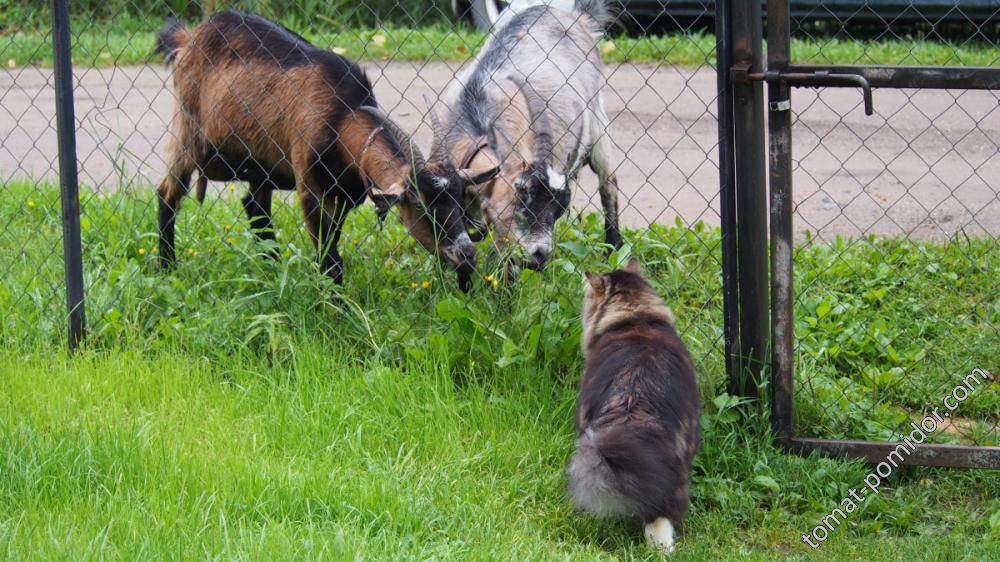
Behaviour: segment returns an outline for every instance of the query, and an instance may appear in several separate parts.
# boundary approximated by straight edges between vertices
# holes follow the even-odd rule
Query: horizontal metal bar
[[[969,468],[981,468],[1000,469],[1000,447],[929,444],[925,445],[915,445],[911,452],[906,454],[894,455],[893,460],[896,464],[905,465]],[[784,449],[804,456],[816,451],[825,456],[858,459],[874,464],[886,461],[888,455],[899,447],[902,443],[819,439],[809,438],[792,438],[777,441]]]
[[[813,73],[821,71],[827,71],[832,74],[854,74],[865,78],[872,88],[908,88],[1000,90],[1000,67],[916,66],[852,65],[791,65],[781,69],[781,73]]]
[[[769,70],[764,72],[748,73],[742,74],[742,67],[736,71],[747,80],[751,81],[780,82],[793,87],[857,87],[862,89],[866,115],[873,115],[873,104],[870,84],[863,76],[855,74],[840,74],[832,73],[827,70],[819,70],[810,73],[802,72],[793,72],[782,70]]]

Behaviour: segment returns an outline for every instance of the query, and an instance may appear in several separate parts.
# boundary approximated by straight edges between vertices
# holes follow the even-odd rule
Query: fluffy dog
[[[645,525],[645,536],[653,546],[669,554],[673,549],[675,529],[689,507],[691,462],[699,444],[700,399],[692,360],[676,331],[672,315],[642,273],[639,262],[633,257],[625,268],[606,274],[586,274],[582,344],[586,360],[577,409],[577,450],[568,464],[569,492],[578,508],[596,515],[638,517]]]

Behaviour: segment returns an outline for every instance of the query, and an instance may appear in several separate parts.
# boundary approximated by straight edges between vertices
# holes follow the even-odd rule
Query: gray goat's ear
[[[500,166],[496,166],[481,172],[470,169],[463,169],[456,171],[465,186],[478,185],[493,179],[500,173]]]

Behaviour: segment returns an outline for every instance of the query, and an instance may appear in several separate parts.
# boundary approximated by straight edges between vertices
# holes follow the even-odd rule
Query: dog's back
[[[689,504],[691,462],[699,444],[700,401],[692,360],[674,328],[669,310],[660,301],[634,264],[629,265],[635,271],[621,270],[601,277],[598,288],[591,287],[584,313],[587,363],[581,382],[577,416],[577,451],[568,467],[570,493],[579,508],[600,516],[635,516],[647,523],[647,535],[660,518],[667,518],[671,544],[673,527],[683,518]]]

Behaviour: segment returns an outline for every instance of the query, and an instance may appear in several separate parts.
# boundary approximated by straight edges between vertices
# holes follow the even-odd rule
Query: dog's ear
[[[604,275],[590,272],[585,272],[585,278],[596,295],[603,295],[606,288],[606,280]]]
[[[638,274],[642,274],[642,268],[640,263],[634,256],[629,259],[624,269],[629,272]]]

